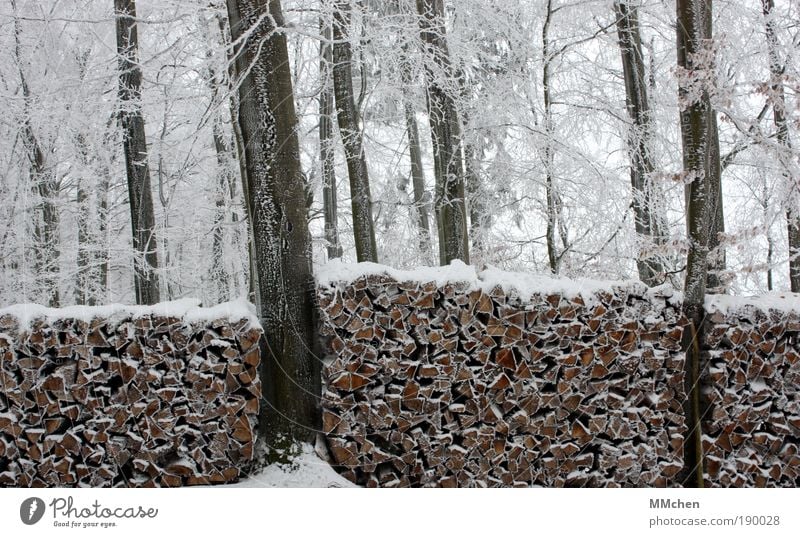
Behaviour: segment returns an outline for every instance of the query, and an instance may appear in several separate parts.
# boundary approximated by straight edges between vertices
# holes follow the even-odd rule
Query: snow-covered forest
[[[296,114],[300,169],[304,180],[314,261],[357,259],[357,234],[374,235],[375,252],[366,239],[362,257],[398,267],[439,264],[440,238],[452,235],[442,223],[452,211],[468,239],[463,246],[473,264],[569,276],[648,279],[682,287],[688,250],[685,189],[695,176],[684,165],[679,119],[696,94],[705,93],[715,113],[724,220],[710,253],[725,262],[714,264],[724,288],[735,294],[789,289],[789,229],[797,217],[800,4],[793,0],[716,0],[713,7],[713,38],[701,37],[689,68],[676,63],[676,2],[660,0],[386,1],[283,0],[280,34],[286,38]],[[0,128],[0,302],[57,304],[135,302],[134,270],[155,276],[160,301],[194,295],[209,304],[248,293],[248,218],[242,181],[242,132],[237,125],[239,93],[247,67],[242,48],[260,46],[239,29],[232,42],[228,6],[222,1],[7,0],[0,9],[0,98],[4,112]],[[148,171],[151,217],[134,245],[125,151],[126,127],[134,115],[142,118],[145,151],[132,164]],[[452,184],[438,190],[431,124],[449,123],[441,149]],[[131,74],[140,79],[140,89],[125,88]],[[137,30],[125,43],[116,34]],[[446,113],[428,115],[431,104]],[[237,2],[246,8],[267,2]],[[134,19],[120,16],[135,7]]]
[[[702,484],[701,350],[707,295],[800,291],[800,64],[800,2],[794,0],[93,0],[6,0],[0,7],[0,110],[0,306],[33,302],[52,307],[117,303],[151,304],[194,296],[207,306],[243,297],[253,302],[263,331],[259,433],[270,449],[312,439],[320,421],[319,303],[315,298],[314,277],[328,260],[381,263],[401,269],[440,265],[491,267],[567,278],[638,279],[651,288],[665,283],[682,291],[680,346],[685,355],[686,484]]]

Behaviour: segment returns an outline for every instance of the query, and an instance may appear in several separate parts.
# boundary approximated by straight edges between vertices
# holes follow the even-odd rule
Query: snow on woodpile
[[[680,468],[684,423],[680,402],[683,397],[683,357],[680,342],[685,322],[680,313],[679,296],[666,287],[648,290],[639,282],[576,282],[507,273],[490,268],[480,273],[458,262],[448,267],[401,272],[372,264],[345,265],[337,263],[323,267],[318,281],[323,335],[334,358],[324,370],[323,429],[338,469],[351,481],[365,486],[665,486],[673,484]]]
[[[727,487],[800,486],[800,322],[800,296],[792,293],[772,293],[763,297],[747,298],[723,296],[709,297],[705,306],[708,311],[703,369],[705,402],[708,406],[704,426],[704,450],[707,456],[707,480],[709,485]]]
[[[120,306],[49,308],[33,305],[16,305],[0,311],[0,486],[171,486],[233,482],[238,478],[242,466],[253,457],[255,428],[261,389],[258,373],[260,327],[250,304],[240,301],[202,309],[195,300],[184,300],[144,307]]]

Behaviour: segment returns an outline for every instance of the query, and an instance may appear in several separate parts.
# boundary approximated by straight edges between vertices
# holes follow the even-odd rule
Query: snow
[[[435,282],[439,287],[449,283],[455,283],[468,282],[473,283],[477,281],[477,275],[474,267],[467,265],[459,260],[453,260],[449,266],[422,267],[412,270],[402,270],[383,265],[370,262],[353,263],[346,263],[336,259],[318,268],[316,275],[317,283],[323,286],[331,286],[339,282],[351,282],[365,276],[385,275],[401,282],[408,281]]]
[[[257,474],[244,478],[240,482],[222,486],[234,488],[351,488],[356,486],[335,472],[328,463],[317,456],[312,446],[304,444],[300,455],[294,458],[292,462],[287,464],[272,464]]]
[[[379,264],[369,262],[355,263],[346,263],[339,260],[333,260],[317,268],[316,276],[317,282],[320,286],[331,287],[338,283],[348,283],[365,276],[386,275],[398,281],[435,282],[438,287],[450,283],[466,284],[468,289],[479,289],[489,291],[499,286],[508,294],[515,293],[523,299],[527,299],[538,293],[559,294],[566,296],[581,296],[587,298],[600,291],[614,292],[615,288],[637,286],[643,294],[646,288],[639,280],[612,280],[570,279],[524,273],[508,272],[492,266],[488,266],[480,272],[458,260],[453,260],[449,266],[423,267],[411,270],[402,270]],[[663,289],[659,289],[663,293],[667,293]]]
[[[800,313],[800,294],[788,292],[771,292],[758,296],[744,297],[740,296],[718,295],[707,295],[705,302],[706,310],[709,312],[717,311],[721,313],[726,314],[746,308],[756,308],[764,311],[773,310],[786,313],[791,312]]]
[[[71,306],[60,308],[51,308],[36,304],[17,304],[0,309],[0,316],[9,315],[18,319],[22,330],[28,329],[34,319],[44,319],[49,322],[65,319],[72,319],[89,322],[94,318],[102,318],[112,320],[121,320],[125,318],[137,318],[149,316],[181,318],[185,323],[201,323],[213,320],[224,319],[231,321],[248,320],[251,326],[259,326],[259,322],[253,305],[243,298],[210,307],[201,307],[199,299],[188,298],[147,306],[140,306],[116,304],[97,306]]]

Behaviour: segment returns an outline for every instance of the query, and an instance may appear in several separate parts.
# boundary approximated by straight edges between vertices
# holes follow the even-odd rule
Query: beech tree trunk
[[[792,147],[786,114],[785,95],[783,80],[783,68],[780,61],[779,52],[780,47],[775,29],[773,10],[774,4],[773,0],[762,0],[762,9],[764,17],[768,48],[770,79],[770,97],[773,102],[773,120],[776,130],[776,136],[779,144],[784,151],[779,159],[782,166],[784,179],[789,194],[787,198],[785,211],[787,223],[789,254],[789,272],[790,288],[792,292],[800,292],[800,213],[796,188],[799,179],[792,175],[792,167],[788,161]]]
[[[258,286],[256,302],[264,332],[262,380],[266,398],[261,406],[259,433],[268,448],[283,448],[294,442],[311,440],[318,429],[317,400],[320,394],[320,376],[317,360],[311,352],[314,340],[313,319],[314,282],[311,269],[311,239],[308,226],[306,188],[301,169],[296,116],[286,37],[279,29],[285,25],[280,0],[226,0],[233,42],[241,42],[235,70],[244,77],[238,83],[238,113],[251,214],[250,221]]]
[[[628,135],[628,146],[635,226],[640,244],[640,254],[637,258],[637,267],[640,280],[650,287],[664,282],[666,270],[657,255],[647,254],[648,246],[659,246],[664,244],[665,240],[661,226],[661,215],[657,214],[652,175],[655,169],[650,148],[653,127],[649,103],[645,70],[637,8],[626,0],[618,0],[614,2],[619,47],[621,52],[626,94],[627,111],[632,123]]]
[[[453,95],[448,90],[445,80],[455,80],[446,39],[443,0],[416,0],[424,50],[428,113],[432,136],[436,185],[435,207],[440,249],[440,264],[445,265],[456,259],[469,263],[469,243],[465,197],[465,177],[461,144],[461,127]]]
[[[334,99],[332,75],[333,55],[331,26],[321,19],[320,24],[321,35],[320,48],[320,77],[322,86],[319,99],[319,141],[320,163],[323,187],[323,205],[325,238],[327,243],[326,247],[329,259],[341,258],[343,254],[342,248],[339,238],[338,225],[337,191],[334,160],[333,131]]]
[[[359,122],[359,114],[355,101],[352,77],[352,49],[350,41],[350,26],[351,0],[338,0],[335,5],[333,31],[333,70],[335,101],[339,127],[344,148],[350,182],[351,198],[355,244],[358,261],[378,262],[368,171]]]
[[[679,76],[680,121],[683,155],[683,168],[689,182],[687,186],[687,236],[689,241],[683,310],[690,322],[685,331],[683,344],[686,351],[685,378],[687,398],[684,406],[688,429],[684,447],[684,469],[682,477],[684,485],[702,487],[704,467],[701,422],[702,410],[699,380],[700,362],[699,343],[701,334],[709,264],[708,257],[712,234],[715,229],[718,216],[719,186],[718,176],[719,162],[713,163],[714,150],[710,149],[717,135],[714,131],[716,127],[715,114],[706,88],[694,99],[687,89],[687,81],[702,79],[703,71],[713,67],[696,61],[705,41],[712,38],[711,26],[712,0],[677,0],[677,63],[682,72]]]
[[[133,242],[133,248],[137,255],[134,264],[134,281],[137,304],[154,304],[160,301],[157,247],[154,213],[144,120],[141,105],[141,85],[142,77],[138,54],[138,29],[134,0],[114,0],[116,29],[116,36],[119,70],[119,97],[121,104],[119,119],[122,128]]]

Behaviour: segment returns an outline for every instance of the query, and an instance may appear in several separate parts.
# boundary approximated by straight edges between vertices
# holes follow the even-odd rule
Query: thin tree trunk
[[[314,285],[311,269],[311,242],[307,217],[306,185],[301,171],[297,126],[286,36],[276,29],[285,26],[279,0],[226,0],[233,42],[243,41],[236,59],[238,73],[244,73],[238,85],[239,107],[237,118],[240,123],[251,209],[251,224],[258,281],[257,307],[264,331],[262,378],[266,405],[262,405],[259,432],[269,448],[284,447],[294,441],[307,441],[314,438],[318,419],[317,399],[320,395],[320,378],[317,360],[313,355],[313,307]]]
[[[119,81],[119,97],[121,104],[119,118],[124,136],[123,144],[125,157],[134,252],[138,255],[134,265],[134,280],[137,304],[154,304],[160,300],[158,269],[157,242],[155,232],[155,223],[144,121],[141,106],[141,87],[142,75],[138,57],[138,35],[135,4],[134,0],[114,0],[118,59],[120,72]]]
[[[767,283],[768,291],[773,291],[773,270],[774,244],[774,240],[771,233],[769,223],[770,223],[769,212],[769,197],[768,184],[765,177],[762,184],[762,197],[760,201],[761,202],[762,214],[764,223],[767,242],[767,254],[766,258],[767,272]]]
[[[704,461],[702,447],[700,365],[701,358],[699,344],[702,340],[702,332],[711,234],[716,226],[718,193],[719,184],[714,177],[713,151],[709,150],[709,144],[713,144],[714,113],[708,92],[704,90],[699,97],[692,98],[686,87],[687,80],[702,79],[702,70],[712,66],[695,63],[697,53],[701,51],[704,41],[712,38],[710,22],[712,13],[712,0],[677,0],[677,61],[683,73],[679,78],[679,99],[682,103],[680,114],[684,172],[690,181],[687,187],[687,234],[689,245],[684,293],[683,312],[691,323],[685,328],[683,345],[686,352],[686,367],[685,384],[687,397],[684,406],[688,429],[684,446],[684,466],[682,481],[685,486],[703,487]]]
[[[21,138],[28,157],[31,182],[39,198],[34,217],[34,266],[43,288],[43,302],[52,307],[60,306],[59,279],[59,260],[60,256],[59,237],[59,212],[56,204],[59,192],[59,187],[54,171],[47,164],[45,154],[34,132],[29,115],[32,104],[32,97],[20,56],[20,20],[17,14],[16,0],[12,0],[11,4],[14,15],[14,54],[18,69],[24,102],[25,116],[23,120]]]
[[[710,170],[710,177],[714,184],[716,196],[713,208],[714,213],[713,224],[709,237],[709,271],[707,277],[707,294],[725,294],[727,285],[723,274],[726,269],[726,257],[725,246],[720,239],[720,234],[725,232],[724,218],[723,197],[721,178],[722,172],[717,117],[716,111],[712,109],[710,113],[710,137],[708,147],[708,159]],[[709,16],[706,30],[711,36],[711,21]]]
[[[324,228],[327,252],[329,259],[341,258],[343,254],[338,232],[338,221],[337,192],[334,159],[333,133],[334,97],[331,72],[333,63],[332,32],[331,26],[321,18],[320,27],[322,38],[320,42],[320,78],[322,86],[319,99],[319,143],[320,161],[323,189],[323,200]]]
[[[774,7],[773,0],[762,0],[762,9],[765,22],[768,50],[770,77],[770,96],[773,102],[773,121],[776,128],[776,136],[784,154],[788,155],[792,148],[787,119],[786,115],[785,92],[783,81],[783,71],[779,56],[779,44],[775,28],[773,11]],[[799,179],[792,176],[792,168],[787,161],[789,157],[782,155],[779,159],[783,168],[783,177],[789,193],[787,198],[785,211],[787,223],[789,254],[789,272],[790,288],[792,292],[800,292],[800,211],[798,207],[796,188]]]
[[[99,266],[99,275],[100,295],[104,301],[108,298],[109,284],[109,264],[110,260],[109,249],[110,240],[108,235],[108,198],[110,186],[110,171],[105,169],[105,173],[101,175],[98,196],[98,234],[100,242],[95,261]]]
[[[359,114],[356,106],[352,78],[352,48],[349,40],[350,24],[351,0],[337,0],[335,5],[333,29],[333,72],[335,101],[338,123],[344,148],[350,182],[354,235],[357,258],[359,262],[365,261],[378,262],[378,258],[372,211],[372,204],[367,164],[363,148],[362,134],[359,125]]]
[[[242,186],[242,194],[247,222],[247,242],[248,258],[246,263],[248,282],[248,295],[251,301],[256,302],[258,294],[258,276],[255,264],[255,252],[253,238],[251,232],[251,226],[253,206],[249,197],[250,191],[246,163],[246,158],[242,133],[238,118],[239,108],[239,98],[233,82],[238,79],[236,58],[241,48],[240,43],[235,46],[232,42],[230,26],[227,14],[218,13],[218,22],[221,38],[228,55],[228,72],[227,89],[230,96],[230,110],[234,143]],[[233,181],[230,185],[233,189]]]
[[[491,222],[485,201],[485,190],[482,186],[479,172],[478,149],[474,144],[464,141],[464,161],[466,180],[466,187],[468,195],[469,219],[470,223],[469,232],[472,242],[472,248],[473,258],[478,257],[475,261],[479,264],[486,256],[486,233]]]
[[[427,86],[427,105],[433,145],[435,178],[436,178],[435,207],[440,249],[440,264],[445,265],[456,259],[469,263],[469,242],[465,196],[465,177],[463,163],[460,122],[453,96],[448,90],[443,80],[453,80],[454,76],[446,40],[443,0],[416,0],[422,39],[424,45],[425,71]]]
[[[409,150],[410,168],[413,190],[413,199],[418,232],[418,240],[420,253],[425,263],[430,262],[432,253],[428,202],[425,195],[425,180],[418,126],[414,109],[411,100],[411,76],[408,53],[408,46],[403,46],[403,64],[401,68],[401,76],[403,87],[403,104],[407,135],[409,140]]]
[[[227,214],[231,213],[231,222],[236,221],[232,206],[235,191],[231,168],[232,152],[224,131],[220,108],[222,104],[220,89],[224,84],[223,79],[209,62],[212,58],[211,43],[211,35],[205,15],[199,14],[199,23],[208,47],[205,56],[209,64],[205,73],[206,82],[211,92],[211,107],[213,111],[212,128],[212,136],[217,162],[217,187],[215,195],[215,208],[212,243],[212,262],[209,272],[209,280],[213,282],[216,289],[215,301],[220,302],[230,300],[233,288],[231,273],[226,262],[229,256],[225,255],[226,230]]]
[[[229,159],[230,151],[225,140],[220,118],[216,117],[213,122],[212,134],[217,160],[218,175],[212,245],[212,258],[211,277],[217,288],[217,294],[216,298],[219,303],[231,299],[231,277],[226,265],[226,257],[224,248],[226,216],[230,205],[226,199],[230,193],[230,164]]]
[[[549,30],[552,19],[552,0],[547,0],[546,14],[542,32],[543,61],[542,72],[542,85],[544,109],[544,129],[546,137],[544,155],[547,221],[546,226],[546,240],[550,269],[555,275],[560,272],[561,256],[558,252],[558,248],[556,240],[556,233],[559,227],[561,203],[554,177],[554,149],[551,140],[553,135],[552,116],[551,73],[551,64],[552,60],[549,41]]]
[[[652,124],[637,8],[626,0],[618,0],[614,3],[617,25],[619,47],[621,52],[628,114],[632,122],[628,136],[628,149],[630,160],[630,173],[633,196],[633,207],[635,222],[635,229],[640,243],[649,243],[659,246],[664,244],[665,238],[660,227],[661,216],[653,213],[657,210],[652,181],[652,175],[655,169],[651,152]],[[640,246],[640,254],[637,258],[637,266],[640,280],[651,287],[664,282],[665,268],[657,256],[643,254],[648,250]]]

